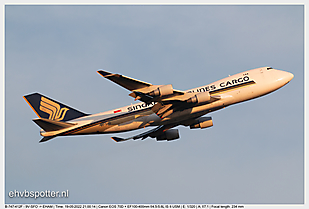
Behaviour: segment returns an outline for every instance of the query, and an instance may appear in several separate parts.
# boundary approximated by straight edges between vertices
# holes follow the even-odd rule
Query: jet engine
[[[195,95],[187,100],[188,103],[203,103],[209,101],[210,101],[211,98],[209,93],[207,92],[201,92],[203,93],[199,93]]]
[[[158,96],[163,97],[161,96],[169,95],[173,94],[173,88],[171,84],[167,85],[165,85],[161,86],[154,90],[150,92],[149,93],[150,96]]]
[[[157,139],[157,141],[161,141],[165,140],[169,141],[174,140],[179,138],[179,134],[178,129],[172,129],[165,131],[163,134],[156,137]]]
[[[211,117],[202,117],[198,119],[196,119],[196,122],[195,122],[190,125],[190,129],[201,128],[201,129],[206,128],[213,126],[213,122]]]

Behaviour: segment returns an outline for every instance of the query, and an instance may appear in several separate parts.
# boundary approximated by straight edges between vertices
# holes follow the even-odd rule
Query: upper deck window
[[[267,67],[267,71],[268,70],[274,69],[271,67]]]

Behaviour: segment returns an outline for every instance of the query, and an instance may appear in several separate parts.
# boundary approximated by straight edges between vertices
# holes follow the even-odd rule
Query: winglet
[[[43,137],[39,142],[39,143],[48,141],[56,136],[46,136],[48,137]]]
[[[107,77],[108,76],[113,74],[106,71],[100,70],[96,71],[104,77]]]
[[[117,137],[111,137],[113,140],[117,142],[126,141],[128,139],[125,139]]]

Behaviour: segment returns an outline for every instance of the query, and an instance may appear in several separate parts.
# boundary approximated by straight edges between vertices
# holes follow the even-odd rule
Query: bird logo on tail
[[[65,117],[66,113],[69,109],[64,107],[62,108],[61,109],[60,105],[55,102],[52,101],[42,96],[41,98],[40,107],[39,107],[41,111],[45,112],[45,113],[49,114],[49,118],[47,119],[53,120],[60,121]]]

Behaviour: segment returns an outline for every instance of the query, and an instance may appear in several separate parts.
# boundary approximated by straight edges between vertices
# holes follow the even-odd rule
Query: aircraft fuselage
[[[191,89],[185,92],[192,93],[208,92],[212,96],[220,96],[219,100],[210,103],[193,105],[185,109],[176,111],[170,114],[169,116],[162,119],[154,113],[151,109],[155,103],[153,102],[149,104],[141,102],[109,111],[83,117],[69,121],[71,123],[77,124],[77,126],[67,128],[67,130],[61,130],[61,133],[56,133],[59,131],[45,132],[41,132],[42,136],[65,135],[100,134],[107,133],[112,133],[128,131],[151,126],[163,125],[179,121],[183,121],[198,117],[231,105],[259,97],[272,92],[280,88],[289,82],[293,78],[293,74],[287,72],[265,67],[263,67],[236,74],[201,87]]]

